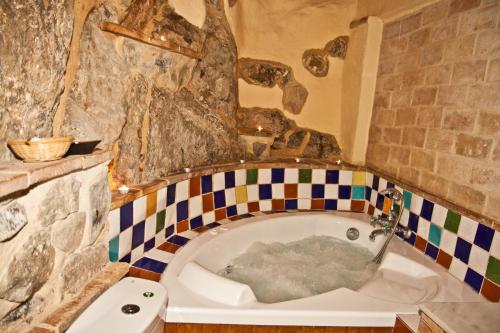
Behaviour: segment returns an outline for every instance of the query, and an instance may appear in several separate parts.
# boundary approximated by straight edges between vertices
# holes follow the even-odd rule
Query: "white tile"
[[[453,257],[449,270],[450,273],[454,276],[461,281],[464,281],[468,266],[457,258]]]
[[[377,199],[378,193],[376,190],[372,190],[371,192],[370,199],[370,203],[374,206],[376,206]]]
[[[155,246],[158,246],[164,243],[165,241],[165,233],[163,229],[161,232],[155,235]]]
[[[298,199],[298,209],[310,210],[311,208],[311,200],[309,199]]]
[[[171,205],[166,208],[165,221],[165,228],[176,223],[177,222],[176,205]]]
[[[420,216],[421,210],[423,203],[423,198],[415,194],[412,194],[412,198],[410,210],[415,214]]]
[[[442,249],[447,253],[453,256],[455,252],[457,238],[456,234],[453,233],[445,229],[442,230],[442,231],[440,247]]]
[[[338,185],[334,184],[326,184],[325,187],[325,199],[337,199],[338,197]]]
[[[305,198],[310,199],[311,197],[311,192],[312,188],[311,184],[304,184],[300,183],[302,184],[298,184],[298,198]]]
[[[352,185],[352,171],[342,170],[340,170],[339,173],[339,185]]]
[[[379,193],[380,191],[385,189],[387,188],[387,184],[389,182],[384,178],[380,177],[379,180],[379,185],[378,189]]]
[[[240,215],[248,213],[248,207],[247,203],[240,203],[242,204],[237,204],[237,211],[238,215]]]
[[[367,186],[372,187],[373,185],[373,181],[374,175],[370,172],[365,172],[366,176],[366,178],[365,176]]]
[[[202,216],[203,220],[203,224],[206,225],[211,223],[215,221],[215,212],[213,211],[209,211],[211,212],[204,213]]]
[[[126,255],[131,251],[132,239],[132,228],[129,228],[120,233],[119,240],[119,259]]]
[[[191,219],[196,217],[202,214],[202,197],[200,194],[199,196],[191,197],[189,200],[189,218]]]
[[[476,245],[472,245],[472,246],[468,263],[469,266],[478,273],[484,276],[486,272],[487,264],[488,266],[489,253],[484,250]]]
[[[174,254],[169,252],[156,249],[152,249],[146,253],[145,256],[146,257],[165,263],[169,263],[172,259],[174,256]]]
[[[284,194],[284,184],[272,184],[272,198],[275,199],[282,199],[285,197]]]
[[[213,175],[213,192],[225,189],[225,173],[217,173]]]
[[[478,223],[466,217],[462,216],[460,222],[457,235],[471,243],[473,243],[475,236],[475,235],[477,231]]]
[[[260,212],[261,211],[272,211],[272,201],[270,200],[261,200],[259,203]]]
[[[417,234],[422,238],[426,240],[428,240],[429,230],[430,226],[430,222],[426,220],[423,218],[419,218],[417,230]]]
[[[108,239],[112,239],[120,233],[120,209],[117,209],[110,211],[108,215],[108,226],[109,224],[108,233]]]
[[[137,199],[133,202],[133,223],[134,225],[146,219],[146,212],[147,198],[148,197],[144,196]]]
[[[397,185],[395,185],[395,189],[402,193],[404,192],[404,189],[401,187]]]
[[[177,203],[181,201],[186,200],[189,198],[189,180],[185,180],[185,181],[178,182],[176,185],[175,194],[175,200]]]
[[[259,169],[258,174],[258,184],[270,184],[271,182],[271,169]]]
[[[495,231],[495,232],[490,250],[491,255],[498,259],[500,259],[500,233],[499,231]]]
[[[326,170],[322,169],[313,169],[312,172],[312,183],[315,184],[325,184],[326,180]]]
[[[235,186],[239,186],[246,185],[246,169],[235,170]]]
[[[235,188],[225,189],[225,194],[226,206],[232,206],[236,204],[236,197]]]
[[[408,226],[409,220],[409,210],[407,209],[403,209],[403,211],[402,216],[400,220],[400,224],[404,226]],[[417,230],[418,232],[418,227]],[[429,227],[430,229],[430,226]]]
[[[284,179],[285,183],[298,183],[298,173],[299,175],[298,169],[294,169],[286,168],[285,170],[285,174]]]
[[[164,210],[166,207],[166,192],[167,192],[166,188],[163,188],[157,191],[157,212]]]
[[[195,238],[200,235],[199,234],[198,232],[192,230],[188,230],[178,234],[181,236],[190,239],[190,240]]]
[[[132,250],[131,255],[131,263],[133,263],[135,262],[143,256],[144,252],[144,244],[141,244],[136,248]]]
[[[343,199],[339,199],[337,202],[337,210],[348,211],[352,210],[351,209],[351,200]]]
[[[147,218],[146,217],[145,226],[145,231],[144,240],[147,241],[154,237],[156,233],[156,214],[153,214],[153,215]]]
[[[437,225],[441,227],[444,227],[445,222],[447,215],[448,209],[444,208],[443,206],[436,204],[434,204],[434,206],[431,221],[432,222]]]
[[[259,201],[259,190],[258,185],[247,185],[247,194],[248,202],[252,202]]]

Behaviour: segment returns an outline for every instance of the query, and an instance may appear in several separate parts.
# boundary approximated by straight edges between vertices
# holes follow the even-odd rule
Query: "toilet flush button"
[[[123,305],[121,309],[122,313],[129,315],[138,313],[140,311],[140,307],[138,305],[134,304],[125,304],[127,305]]]

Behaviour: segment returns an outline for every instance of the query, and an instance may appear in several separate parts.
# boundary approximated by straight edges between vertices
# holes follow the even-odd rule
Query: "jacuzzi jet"
[[[231,274],[232,270],[233,272],[233,267],[232,265],[228,265],[224,268],[224,272],[226,276],[227,275]]]
[[[356,228],[352,227],[348,229],[346,233],[346,237],[350,240],[355,240],[359,238],[359,230]]]

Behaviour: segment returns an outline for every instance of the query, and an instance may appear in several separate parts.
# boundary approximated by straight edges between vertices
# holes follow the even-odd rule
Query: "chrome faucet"
[[[402,232],[404,238],[408,238],[411,234],[409,227],[401,227],[399,224],[402,214],[404,206],[404,199],[402,193],[398,190],[394,188],[388,188],[381,191],[380,194],[388,197],[392,201],[390,209],[386,217],[381,215],[377,217],[373,216],[370,223],[373,226],[380,226],[381,227],[370,232],[369,239],[374,242],[377,236],[383,234],[387,237],[381,248],[372,261],[378,264],[381,262],[390,241],[396,232]],[[398,202],[399,210],[396,210],[396,202]]]

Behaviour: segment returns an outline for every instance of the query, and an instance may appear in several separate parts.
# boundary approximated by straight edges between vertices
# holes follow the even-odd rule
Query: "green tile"
[[[119,235],[117,235],[109,241],[109,252],[108,250],[109,260],[112,262],[117,262],[119,258],[118,259],[119,251]]]
[[[500,285],[500,260],[490,255],[486,272],[486,277],[498,285]]]
[[[258,170],[256,169],[248,169],[247,172],[247,185],[256,184],[257,184],[258,176]]]
[[[411,205],[412,197],[412,193],[407,191],[405,191],[403,192],[404,204],[404,208],[409,209],[410,209]]]
[[[445,221],[444,228],[452,232],[457,233],[459,228],[461,217],[460,215],[450,210],[448,210],[447,216]]]
[[[440,243],[442,231],[440,227],[436,225],[431,223],[429,231],[429,241],[438,247],[440,246]]]
[[[312,169],[300,169],[299,172],[299,183],[311,183],[312,181]]]
[[[364,200],[365,198],[365,186],[352,186],[352,188],[351,195],[353,200]]]
[[[164,229],[165,227],[165,218],[166,212],[164,209],[156,214],[156,233],[158,233]]]

